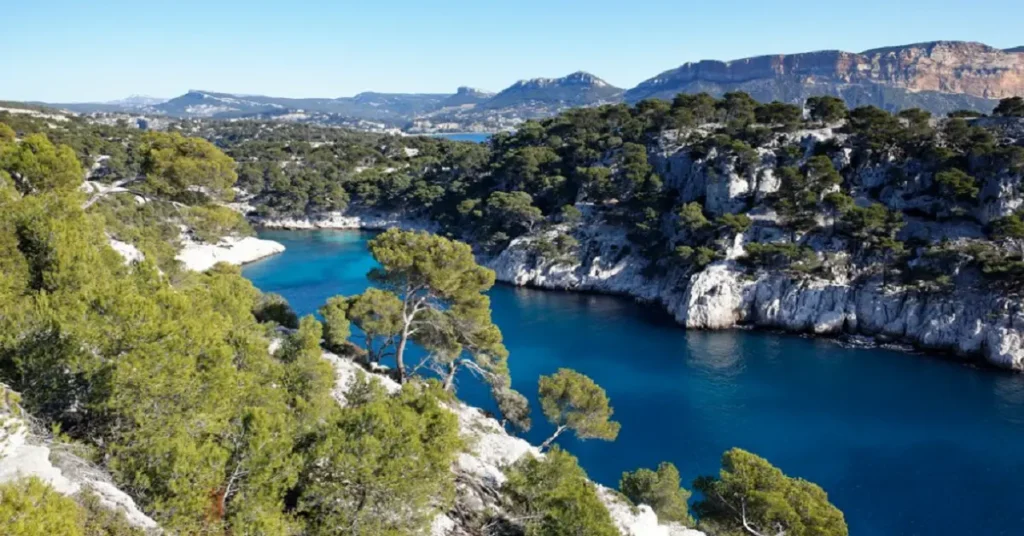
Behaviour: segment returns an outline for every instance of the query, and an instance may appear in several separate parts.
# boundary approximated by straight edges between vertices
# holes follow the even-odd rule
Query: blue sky
[[[624,88],[690,60],[733,59],[754,55],[832,49],[858,51],[881,46],[942,39],[981,41],[1002,48],[1024,45],[1024,1],[862,0],[845,2],[762,0],[673,1],[661,0],[493,1],[436,0],[316,1],[128,1],[0,0],[0,18],[5,19],[0,38],[0,99],[60,102],[109,100],[137,93],[171,98],[191,88],[292,97],[339,97],[369,90],[391,92],[453,92],[460,84],[497,91],[522,78],[559,76],[584,69]]]

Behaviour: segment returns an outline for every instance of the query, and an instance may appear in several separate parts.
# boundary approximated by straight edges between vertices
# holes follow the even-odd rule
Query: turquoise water
[[[456,141],[465,141],[477,143],[485,142],[492,135],[489,133],[448,133],[446,134],[437,134],[434,136]]]
[[[494,315],[509,347],[514,386],[535,401],[537,376],[570,366],[592,377],[607,390],[623,430],[616,442],[560,440],[561,445],[576,454],[593,479],[615,487],[622,472],[668,460],[677,464],[686,482],[698,475],[717,472],[720,453],[735,445],[762,455],[788,473],[819,483],[846,515],[852,535],[1020,535],[1024,527],[1024,377],[928,357],[876,349],[849,349],[827,341],[759,332],[686,332],[655,310],[622,298],[500,287],[491,290]],[[262,236],[285,243],[287,252],[246,267],[243,272],[262,290],[282,293],[300,313],[311,313],[331,295],[359,293],[368,285],[364,274],[375,264],[365,249],[367,232],[262,232]],[[475,405],[492,408],[486,392],[470,378],[460,378],[459,396]],[[534,407],[534,429],[526,437],[538,444],[552,429]]]

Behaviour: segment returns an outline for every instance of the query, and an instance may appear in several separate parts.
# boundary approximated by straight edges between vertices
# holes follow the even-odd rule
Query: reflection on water
[[[1024,380],[1024,376],[1016,375],[1000,374],[994,381],[993,392],[997,399],[995,406],[1002,418],[1019,425],[1024,425]]]
[[[716,473],[722,451],[737,446],[761,454],[790,474],[817,482],[844,512],[854,535],[1020,534],[1024,521],[1024,456],[1024,377],[958,363],[880,349],[853,349],[825,340],[749,331],[704,332],[680,330],[665,313],[627,299],[496,286],[490,293],[494,317],[509,349],[513,386],[532,400],[534,428],[526,437],[537,444],[552,432],[536,402],[537,377],[567,366],[585,373],[606,389],[623,430],[615,442],[559,440],[599,483],[615,486],[622,472],[673,461],[687,484],[698,475]],[[300,314],[311,313],[331,295],[360,293],[367,285],[364,275],[374,264],[364,247],[368,234],[353,232],[267,233],[287,246],[286,253],[246,267],[243,271],[260,289],[282,293]],[[459,396],[472,404],[493,410],[487,388],[465,376],[459,382]]]
[[[739,344],[739,340],[730,334],[699,332],[693,332],[688,334],[686,339],[688,352],[689,363],[709,373],[712,378],[719,381],[727,382],[744,371],[743,356]]]

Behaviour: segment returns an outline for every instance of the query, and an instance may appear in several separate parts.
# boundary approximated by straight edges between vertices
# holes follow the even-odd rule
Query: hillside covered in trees
[[[368,275],[379,286],[358,296],[336,296],[323,305],[320,317],[297,318],[281,297],[259,293],[234,267],[222,263],[203,273],[185,270],[174,256],[183,241],[209,241],[251,231],[230,205],[237,184],[256,190],[255,170],[267,159],[237,155],[229,125],[216,125],[211,139],[239,158],[240,166],[210,142],[179,133],[147,133],[71,120],[64,124],[2,114],[0,118],[0,461],[0,532],[7,534],[135,535],[162,529],[165,534],[407,535],[412,534],[628,535],[622,520],[657,513],[659,534],[694,535],[685,491],[671,463],[622,475],[621,495],[591,483],[572,455],[551,444],[560,433],[613,441],[620,431],[604,389],[570,369],[540,379],[538,389],[545,416],[558,430],[539,450],[509,435],[503,427],[529,428],[522,396],[509,389],[506,351],[484,293],[494,282],[495,272],[478,265],[468,245],[437,235],[394,230],[376,237],[369,248],[380,266]],[[846,522],[819,486],[787,476],[760,457],[734,448],[723,455],[721,472],[693,483],[703,496],[693,507],[710,534],[847,535]],[[504,425],[456,402],[449,376],[460,367],[474,367],[496,396]],[[395,158],[402,160],[457,158],[487,148],[432,140],[412,140]],[[393,138],[353,138],[339,131],[337,141],[366,149],[350,169],[367,166]],[[475,443],[518,447],[519,454],[480,475],[482,460],[496,457]],[[310,193],[319,185],[270,183],[258,202],[265,208],[286,191]],[[425,370],[403,368],[403,350],[412,341],[428,351]],[[364,372],[357,363],[374,370],[374,352],[395,356],[394,372]],[[336,209],[344,207],[345,182],[325,181],[338,188],[318,199]],[[422,166],[462,177],[476,167]],[[128,256],[115,243],[134,245],[140,255]],[[15,462],[31,475],[6,470]],[[304,160],[294,166],[313,177]],[[368,189],[351,196],[365,203]],[[207,128],[189,124],[185,132]]]
[[[716,99],[704,94],[678,96],[675,100],[574,109],[547,120],[526,123],[514,134],[498,134],[485,144],[361,133],[309,125],[251,121],[185,120],[170,129],[209,140],[237,162],[234,206],[263,226],[426,225],[447,236],[470,242],[480,260],[495,270],[500,281],[547,287],[619,293],[664,304],[680,323],[697,328],[721,328],[744,324],[831,335],[862,335],[970,357],[979,355],[999,367],[1024,368],[1024,318],[1016,301],[1024,271],[1021,177],[1024,131],[1020,97],[1004,99],[990,117],[964,111],[937,118],[914,108],[894,115],[870,106],[849,110],[836,98],[814,97],[801,106],[757,102],[740,92]],[[145,135],[137,130],[74,118],[48,135],[73,147],[95,182],[113,184],[138,177],[146,163],[137,152]],[[216,213],[197,220],[198,230],[245,229],[246,223],[208,204]],[[42,121],[13,116],[9,120],[20,132],[51,131]],[[115,222],[115,237],[135,244],[139,239]],[[168,228],[162,236],[173,241],[177,233]],[[149,236],[150,249],[161,241]]]
[[[499,134],[481,145],[420,138],[361,136],[307,127],[245,123],[192,125],[192,132],[214,140],[240,162],[240,182],[253,217],[265,225],[336,227],[332,214],[389,215],[394,222],[428,222],[440,232],[470,242],[503,281],[547,287],[618,292],[664,303],[680,322],[692,327],[719,328],[743,323],[827,334],[861,334],[969,356],[980,354],[999,367],[1024,368],[1020,344],[1024,317],[1014,298],[1024,287],[1022,171],[1024,167],[1024,107],[1020,98],[1004,99],[989,118],[967,111],[940,118],[914,108],[895,115],[870,106],[848,110],[838,98],[810,98],[804,106],[757,102],[741,92],[718,99],[705,95],[681,95],[672,102],[654,101],[572,110],[549,120],[525,123],[515,134]]]

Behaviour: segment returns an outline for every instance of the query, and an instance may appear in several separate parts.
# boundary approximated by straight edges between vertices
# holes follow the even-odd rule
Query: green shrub
[[[810,272],[819,267],[821,263],[815,251],[811,248],[790,243],[762,243],[752,242],[745,245],[745,254],[740,260],[751,266],[769,269],[789,270],[797,272]]]
[[[508,509],[510,517],[522,524],[526,536],[568,536],[585,534],[589,536],[618,536],[618,532],[606,508],[598,496],[595,486],[587,478],[575,457],[556,447],[540,459],[527,454],[506,471],[508,479],[501,489],[509,500]]]
[[[0,533],[12,536],[84,536],[84,516],[82,510],[75,501],[62,495],[36,477],[31,477],[0,484]]]
[[[376,380],[370,381],[363,377],[349,390],[348,405],[318,430],[316,443],[311,452],[298,497],[298,510],[308,522],[309,535],[353,534],[380,535],[417,534],[427,529],[435,515],[446,510],[454,499],[454,477],[450,467],[462,445],[456,415],[439,404],[440,389],[436,385],[428,389],[407,383],[396,396],[389,396]]]
[[[657,515],[660,522],[678,522],[688,526],[693,526],[694,522],[689,513],[688,506],[690,495],[689,491],[681,487],[681,479],[677,469],[672,463],[662,462],[655,471],[643,468],[630,473],[623,473],[619,486],[620,491],[635,504],[648,504]]]
[[[275,293],[262,293],[259,298],[253,311],[255,318],[260,322],[274,322],[283,327],[294,329],[298,328],[299,324],[298,316],[284,297]]]
[[[227,207],[215,205],[193,206],[187,209],[187,221],[195,237],[201,241],[209,243],[217,243],[223,236],[248,236],[254,234],[252,228],[241,214]]]
[[[714,534],[785,534],[795,536],[847,536],[848,529],[842,512],[829,502],[827,494],[818,486],[803,479],[788,477],[766,460],[743,450],[735,448],[726,452],[722,458],[722,468],[718,476],[703,476],[694,481],[694,488],[702,494],[702,499],[694,507],[703,527],[707,527]]]

